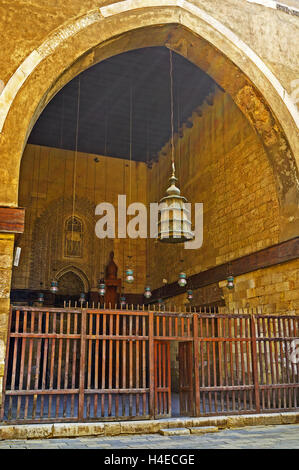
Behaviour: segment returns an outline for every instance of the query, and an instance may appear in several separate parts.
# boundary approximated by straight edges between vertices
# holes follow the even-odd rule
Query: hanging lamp
[[[102,275],[101,279],[99,279],[98,284],[99,284],[98,288],[98,292],[100,296],[104,296],[106,292],[106,286],[104,278],[104,274],[103,272],[101,273]]]
[[[191,301],[193,298],[193,293],[192,289],[188,289],[187,292],[187,300]]]
[[[38,296],[37,301],[42,304],[44,301],[44,293],[40,292],[39,294],[38,292]]]
[[[234,277],[231,275],[227,277],[227,286],[225,286],[229,289],[233,289],[234,287]]]
[[[133,275],[134,273],[132,269],[128,268],[125,273],[126,274],[125,279],[126,282],[130,284],[132,284],[134,281],[134,277]]]
[[[80,294],[79,303],[83,304],[83,301],[84,303],[86,299],[85,298],[85,293],[83,292],[81,293]]]
[[[56,280],[52,280],[50,286],[50,291],[55,294],[57,293],[59,289],[58,288],[58,281]]]
[[[180,287],[185,287],[187,283],[187,277],[186,273],[182,272],[179,275],[178,279],[178,283]]]
[[[120,303],[121,307],[127,306],[126,305],[126,298],[123,294],[120,298]]]
[[[176,185],[177,179],[175,175],[174,146],[173,99],[173,75],[172,52],[170,49],[170,76],[171,108],[171,153],[172,173],[170,179],[170,187],[166,190],[166,194],[159,202],[162,206],[159,212],[158,225],[158,234],[157,238],[160,242],[171,243],[182,243],[193,239],[194,235],[191,229],[191,216],[190,211],[186,208],[187,199],[180,194],[180,190]]]
[[[147,300],[148,299],[152,296],[152,294],[150,286],[146,286],[144,292],[144,296]]]

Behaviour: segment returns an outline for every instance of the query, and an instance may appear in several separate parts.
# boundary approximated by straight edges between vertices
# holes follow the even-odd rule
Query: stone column
[[[12,268],[13,264],[14,234],[8,233],[0,233],[0,404],[1,406],[3,381],[5,362],[6,344],[7,340],[10,299],[10,291]]]

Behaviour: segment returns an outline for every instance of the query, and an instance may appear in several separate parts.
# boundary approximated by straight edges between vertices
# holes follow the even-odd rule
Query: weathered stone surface
[[[191,434],[197,434],[214,433],[219,431],[219,429],[215,426],[204,426],[202,427],[191,427],[190,430]]]
[[[146,433],[153,433],[157,432],[161,425],[160,423],[155,421],[156,420],[151,420],[147,421],[133,421],[121,422],[120,425],[120,430],[121,434],[125,434]]]
[[[117,435],[121,433],[121,423],[119,422],[113,422],[109,423],[105,423],[104,426],[104,433],[106,436],[110,436]]]
[[[166,436],[187,435],[191,434],[190,433],[190,430],[186,428],[169,428],[167,429],[160,429],[160,434]]]
[[[6,439],[4,440],[13,439],[44,439],[49,438],[53,436],[53,424],[41,424],[39,425],[29,425],[23,426],[25,425],[17,426],[0,426],[0,439]]]
[[[104,435],[104,431],[105,427],[104,423],[90,423],[86,424],[80,423],[55,423],[53,426],[53,437],[77,436],[91,436]]]

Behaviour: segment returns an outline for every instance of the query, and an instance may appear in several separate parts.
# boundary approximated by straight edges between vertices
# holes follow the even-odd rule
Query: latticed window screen
[[[72,216],[67,219],[65,223],[64,250],[64,256],[69,257],[82,257],[83,247],[83,225],[81,220],[78,217]]]

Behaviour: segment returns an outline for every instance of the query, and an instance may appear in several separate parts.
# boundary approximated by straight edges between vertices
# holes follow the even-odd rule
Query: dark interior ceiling
[[[115,56],[100,63],[83,72],[66,85],[52,100],[47,106],[36,123],[29,138],[28,143],[71,150],[77,149],[81,152],[124,158],[130,158],[130,109],[132,109],[132,160],[145,161],[152,159],[169,139],[171,132],[170,109],[170,67],[169,50],[164,47],[152,47],[132,51]],[[205,98],[215,87],[215,82],[204,72],[178,54],[173,53],[174,109],[174,130],[189,118],[193,110],[202,103]],[[76,134],[78,102],[79,104],[78,135]],[[78,100],[79,81],[80,79],[80,99]],[[132,91],[132,108],[130,107]]]

